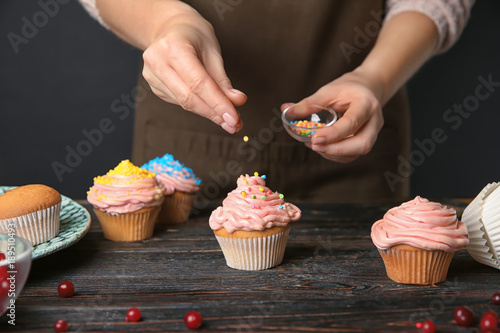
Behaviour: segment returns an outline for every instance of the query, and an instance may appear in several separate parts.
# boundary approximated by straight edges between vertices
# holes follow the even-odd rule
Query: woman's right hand
[[[247,98],[245,94],[233,88],[224,68],[220,47],[211,24],[192,8],[184,3],[178,3],[176,15],[170,17],[158,28],[153,41],[146,49],[143,55],[144,61],[143,75],[156,95],[165,101],[179,105],[184,109],[195,113],[209,119],[231,134],[239,130],[243,126],[235,106],[243,105]]]

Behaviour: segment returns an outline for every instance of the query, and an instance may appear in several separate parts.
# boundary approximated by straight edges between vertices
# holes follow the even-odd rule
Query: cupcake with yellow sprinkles
[[[155,174],[132,164],[128,159],[119,163],[117,167],[111,170],[106,175],[94,177],[94,184],[87,193],[87,200],[93,205],[95,213],[103,230],[105,238],[115,241],[137,241],[149,238],[153,235],[154,227],[163,199],[163,189],[156,179]]]

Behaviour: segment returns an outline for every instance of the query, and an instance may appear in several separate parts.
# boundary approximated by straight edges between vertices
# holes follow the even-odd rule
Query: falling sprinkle
[[[248,136],[244,136],[243,138],[244,142],[248,142],[249,140]]]

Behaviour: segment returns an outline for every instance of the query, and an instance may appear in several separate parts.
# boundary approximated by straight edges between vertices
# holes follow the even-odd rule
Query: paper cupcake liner
[[[447,274],[454,252],[430,251],[407,246],[402,247],[397,246],[386,250],[378,250],[384,262],[386,268],[386,272],[389,278],[396,282],[406,284],[411,284],[430,285],[442,282],[446,279]]]
[[[486,264],[493,267],[500,268],[500,259],[499,261],[500,253],[500,189],[495,189],[484,201],[482,221],[484,234],[483,238],[487,241],[485,245],[489,248],[489,253],[493,256]]]
[[[467,226],[469,234],[469,244],[466,249],[474,259],[483,264],[500,269],[500,267],[497,257],[500,252],[500,231],[496,225],[500,225],[498,218],[494,215],[500,213],[500,209],[495,207],[500,203],[500,183],[492,183],[485,186],[481,192],[476,197],[466,208],[462,216],[462,220]]]
[[[278,234],[257,238],[233,238],[216,236],[218,242],[222,250],[228,266],[235,269],[246,270],[264,270],[278,265],[282,262],[289,232],[288,229]]]
[[[60,227],[60,216],[61,202],[48,208],[17,217],[0,220],[0,231],[3,233],[11,233],[9,229],[13,229],[14,233],[18,236],[28,239],[33,246],[46,242],[58,235]]]
[[[156,219],[160,210],[160,206],[147,208],[135,212],[113,215],[107,213],[96,208],[93,208],[102,228],[105,238],[114,241],[123,241],[127,242],[138,241],[150,238],[153,234]]]
[[[164,196],[164,200],[162,206],[157,222],[161,224],[176,224],[185,222],[188,218],[194,201],[195,195],[194,193],[190,193],[174,192],[174,194],[168,196]]]

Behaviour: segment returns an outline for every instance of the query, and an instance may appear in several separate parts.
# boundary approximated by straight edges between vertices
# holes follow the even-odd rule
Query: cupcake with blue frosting
[[[196,193],[201,189],[202,180],[196,176],[192,169],[187,167],[182,163],[178,161],[170,154],[165,154],[164,156],[154,158],[140,167],[156,174],[156,179],[163,185],[164,199],[158,222],[167,224],[182,223],[188,219],[194,200]]]

